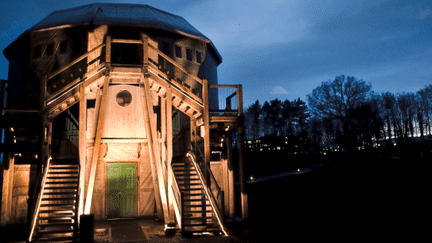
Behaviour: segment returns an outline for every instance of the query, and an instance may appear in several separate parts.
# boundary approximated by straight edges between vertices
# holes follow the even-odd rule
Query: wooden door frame
[[[109,218],[107,217],[108,209],[108,170],[107,172],[108,165],[117,164],[134,164],[136,169],[136,173],[135,178],[136,182],[135,187],[135,201],[136,205],[135,210],[135,216],[132,217],[135,218],[139,217],[138,213],[139,213],[139,185],[139,174],[138,176],[139,170],[139,161],[135,161],[131,160],[133,161],[107,161],[105,164],[105,214],[104,212],[105,219],[116,219],[114,218]]]

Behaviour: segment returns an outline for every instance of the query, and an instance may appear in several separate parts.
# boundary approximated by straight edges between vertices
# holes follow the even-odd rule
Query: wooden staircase
[[[172,166],[177,183],[182,196],[182,221],[183,234],[209,233],[218,234],[222,233],[222,229],[217,220],[213,209],[204,191],[204,186],[201,182],[198,173],[198,171],[193,164],[187,159],[181,159],[173,162]]]
[[[52,163],[49,167],[45,185],[41,192],[43,193],[37,218],[34,236],[31,242],[74,242],[74,237],[77,230],[77,206],[78,200],[77,196],[78,188],[78,179],[79,169],[77,164],[58,164]]]

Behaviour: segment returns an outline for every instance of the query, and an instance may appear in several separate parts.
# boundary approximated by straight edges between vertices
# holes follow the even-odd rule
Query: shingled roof
[[[214,50],[221,61],[220,55],[210,40],[183,18],[179,16],[157,9],[148,5],[134,4],[100,3],[91,4],[63,10],[54,11],[35,25],[21,34],[21,37],[33,31],[46,29],[55,27],[68,26],[91,25],[129,26],[134,27],[141,27],[149,29],[159,29],[184,35],[193,38],[199,39],[208,43]]]

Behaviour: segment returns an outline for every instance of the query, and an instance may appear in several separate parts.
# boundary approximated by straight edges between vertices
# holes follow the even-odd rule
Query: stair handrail
[[[34,211],[32,220],[32,224],[28,241],[31,242],[34,232],[36,225],[36,223],[42,199],[47,176],[50,164],[50,162],[52,159],[51,155],[47,160],[46,166],[44,171],[44,175],[41,183],[40,192],[38,197],[36,206]]]
[[[210,176],[209,180],[210,179],[213,183],[211,183],[210,188],[211,189],[211,186],[215,185],[217,191],[217,195],[213,195],[215,197],[218,202],[219,200],[220,195],[222,198],[222,191],[215,178],[213,173],[212,172],[210,167],[207,167],[207,171]],[[222,213],[223,205],[223,198],[220,199],[221,203],[216,205],[220,205],[220,207],[219,209]],[[202,159],[204,158],[202,151],[198,148],[195,149],[199,152],[199,153]],[[212,194],[213,194],[213,190],[211,190]]]
[[[169,167],[169,171],[168,173],[171,177],[172,182],[170,187],[169,190],[173,195],[174,199],[174,206],[175,214],[178,219],[178,223],[181,229],[182,227],[182,219],[183,205],[181,192],[178,186],[178,183],[175,177],[175,175],[171,164]]]
[[[208,199],[214,212],[215,212],[216,218],[222,231],[225,236],[229,236],[228,235],[224,227],[222,220],[222,215],[213,196],[213,194],[209,192],[209,189],[205,179],[201,170],[196,161],[195,155],[194,155],[192,151],[188,151],[190,152],[187,152],[186,157],[190,158],[191,161],[194,165],[198,173],[199,178],[203,186],[203,188]]]

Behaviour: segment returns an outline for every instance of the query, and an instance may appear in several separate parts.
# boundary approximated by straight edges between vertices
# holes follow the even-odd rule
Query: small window
[[[175,52],[176,52],[175,56],[178,58],[182,58],[182,48],[181,47],[176,45],[175,48]]]
[[[197,63],[201,63],[202,62],[201,53],[197,51],[196,54],[196,61]]]
[[[42,48],[41,46],[38,46],[34,47],[33,53],[33,57],[36,58],[42,57],[41,56],[42,52]]]
[[[164,42],[163,43],[163,48],[162,52],[168,56],[171,56],[172,54],[171,50],[171,46],[170,43]]]
[[[116,96],[116,101],[120,106],[124,107],[129,105],[132,101],[132,96],[130,92],[126,90],[121,90],[123,91],[118,92]]]
[[[186,54],[187,60],[192,61],[193,59],[193,54],[191,49],[186,49]]]
[[[60,43],[60,52],[61,54],[66,53],[67,49],[67,41],[64,41]]]
[[[54,43],[50,43],[47,47],[46,49],[46,53],[49,57],[50,56],[54,54]]]
[[[72,51],[75,52],[80,52],[81,50],[82,42],[81,44],[81,39],[79,38],[74,38],[72,42]]]

